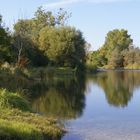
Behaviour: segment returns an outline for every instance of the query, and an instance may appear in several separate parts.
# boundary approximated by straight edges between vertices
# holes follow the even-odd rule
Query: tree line
[[[96,51],[89,52],[87,56],[87,64],[97,68],[114,69],[120,68],[131,69],[140,69],[140,48],[135,46],[133,43],[133,38],[132,40],[131,35],[129,35],[127,30],[121,29],[122,30],[116,29],[112,31],[110,31],[108,32],[105,39],[103,46]]]
[[[37,11],[35,13],[33,18],[29,19],[19,19],[14,25],[14,30],[11,34],[2,24],[2,16],[0,16],[0,65],[1,65],[6,62],[8,62],[8,63],[19,67],[32,66],[38,67],[39,66],[45,66],[49,65],[54,66],[65,66],[74,68],[85,63],[85,55],[86,57],[85,48],[85,44],[86,42],[83,36],[81,31],[76,29],[77,28],[69,26],[68,27],[67,22],[71,15],[62,9],[60,9],[57,13],[53,13],[50,11],[46,11],[40,7],[39,7]]]
[[[3,26],[2,17],[0,15],[0,66],[6,62],[12,65],[19,67],[34,66],[32,67],[48,66],[52,66],[71,67],[73,68],[81,66],[89,66],[95,68],[99,68],[114,69],[118,68],[139,69],[140,67],[140,48],[133,46],[133,40],[129,34],[127,30],[121,29],[122,30],[117,29],[108,32],[106,36],[105,41],[101,48],[96,51],[87,51],[88,44],[84,38],[82,32],[73,27],[67,25],[68,19],[72,16],[61,8],[56,14],[50,11],[46,11],[40,6],[35,13],[33,18],[29,19],[20,19],[14,24],[14,28],[13,33]]]

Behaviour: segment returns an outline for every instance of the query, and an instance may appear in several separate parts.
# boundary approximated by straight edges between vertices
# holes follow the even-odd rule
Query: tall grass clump
[[[29,102],[18,94],[19,93],[14,93],[7,91],[9,90],[4,89],[0,89],[0,108],[10,108],[8,109],[12,108],[16,108],[19,109],[23,111],[31,111],[31,108]]]

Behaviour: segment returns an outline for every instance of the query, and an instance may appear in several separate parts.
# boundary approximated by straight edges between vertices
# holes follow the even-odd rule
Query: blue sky
[[[140,46],[140,0],[1,0],[0,9],[0,13],[1,15],[2,13],[5,24],[11,28],[12,28],[12,24],[15,23],[18,18],[28,18],[33,17],[34,12],[36,11],[37,7],[42,6],[46,9],[54,11],[60,8],[61,7],[68,11],[68,12],[72,12],[72,16],[69,21],[70,26],[74,26],[82,31],[84,36],[89,43],[91,43],[93,49],[95,50],[99,48],[104,42],[106,34],[110,30],[118,28],[119,29],[123,28],[128,30],[134,40],[134,44],[138,46]]]

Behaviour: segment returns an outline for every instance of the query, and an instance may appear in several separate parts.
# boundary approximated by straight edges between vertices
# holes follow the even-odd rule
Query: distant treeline
[[[2,16],[0,16],[0,66],[4,65],[5,63],[11,65],[19,67],[25,67],[30,66],[35,67],[46,66],[71,67],[73,68],[86,66],[90,68],[103,68],[112,69],[119,68],[140,69],[140,49],[133,46],[133,41],[127,30],[122,29],[120,30],[116,29],[108,33],[106,37],[105,42],[101,48],[96,51],[87,51],[89,46],[89,45],[84,38],[81,31],[76,29],[75,27],[68,26],[67,21],[72,16],[61,8],[56,14],[50,11],[46,11],[40,7],[35,13],[33,18],[29,19],[20,19],[14,24],[14,28],[13,33],[3,26],[2,20]]]
[[[87,63],[88,65],[96,68],[113,69],[121,68],[130,69],[140,69],[140,48],[134,46],[133,44],[133,40],[130,35],[129,35],[127,30],[121,29],[122,30],[115,29],[115,30],[108,32],[106,38],[105,37],[105,42],[101,48],[96,51],[89,52],[87,58]]]

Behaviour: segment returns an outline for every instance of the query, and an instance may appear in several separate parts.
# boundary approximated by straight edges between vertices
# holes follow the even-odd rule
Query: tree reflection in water
[[[85,105],[85,100],[86,86],[84,85],[90,86],[89,82],[93,84],[96,84],[102,88],[105,94],[107,102],[111,105],[115,106],[116,107],[126,107],[133,96],[133,92],[136,88],[140,87],[140,72],[126,71],[122,72],[114,71],[110,71],[106,72],[101,72],[91,76],[87,76],[87,80],[83,79],[79,79],[75,77],[60,77],[49,79],[44,83],[37,85],[39,86],[32,87],[32,93],[34,93],[33,96],[37,95],[36,98],[33,98],[32,103],[33,107],[36,111],[44,114],[47,116],[56,117],[62,119],[74,119],[82,115]]]
[[[78,117],[82,115],[84,107],[85,107],[85,97],[84,93],[85,89],[85,79],[79,79],[75,77],[71,77],[61,78],[55,77],[55,78],[48,80],[47,83],[48,88],[44,88],[41,85],[37,87],[37,86],[33,88],[34,90],[38,92],[38,97],[34,98],[32,101],[33,108],[38,112],[45,114],[46,116],[55,117],[62,119],[73,119]],[[39,88],[37,89],[35,90],[35,88]],[[40,88],[40,93],[39,91]]]
[[[89,79],[91,80],[98,84],[104,91],[106,98],[109,104],[118,107],[123,107],[127,106],[129,101],[130,101],[133,96],[133,93],[134,89],[140,86],[140,72],[126,71],[109,71],[107,72],[103,72],[99,73],[91,78]]]

